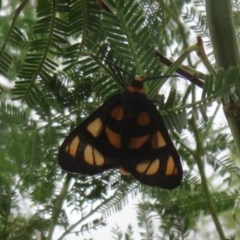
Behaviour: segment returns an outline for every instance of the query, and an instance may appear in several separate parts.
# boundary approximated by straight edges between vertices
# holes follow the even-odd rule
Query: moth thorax
[[[143,79],[141,77],[137,76],[132,83],[127,89],[130,93],[135,93],[144,94],[143,81],[142,81]]]

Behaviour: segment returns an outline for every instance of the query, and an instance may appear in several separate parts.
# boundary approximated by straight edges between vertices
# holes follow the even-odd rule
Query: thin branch
[[[189,80],[192,83],[197,86],[201,88],[203,88],[204,81],[196,76],[196,74],[192,74],[189,72],[185,70],[181,67],[178,67],[176,71],[178,73],[182,76]],[[170,66],[174,63],[158,51],[155,51],[155,55],[160,61],[161,62],[165,65],[170,67]]]
[[[59,240],[63,240],[66,235],[67,235],[75,228],[85,220],[89,218],[92,215],[102,208],[102,206],[106,204],[110,201],[115,198],[115,195],[113,195],[107,199],[103,202],[101,202],[96,208],[92,210],[86,215],[79,220],[75,222],[75,223],[68,227],[68,229],[57,239]]]
[[[52,214],[51,222],[49,227],[48,236],[47,240],[51,240],[52,238],[53,233],[58,221],[59,216],[62,210],[64,201],[68,192],[69,186],[71,182],[71,176],[68,174],[66,179],[64,183],[60,193],[55,200],[53,207]]]
[[[226,238],[223,229],[219,220],[218,215],[216,211],[214,206],[214,202],[212,198],[210,190],[209,190],[207,178],[205,173],[203,159],[202,160],[203,153],[203,149],[201,137],[200,137],[198,128],[196,124],[195,120],[192,120],[192,126],[196,141],[196,150],[197,154],[195,156],[201,178],[203,190],[205,194],[206,202],[209,211],[211,215],[215,225],[217,231],[221,240],[226,240]]]
[[[201,37],[197,37],[197,43],[198,47],[197,54],[201,59],[203,62],[206,68],[208,69],[209,73],[216,75],[215,74],[215,70],[212,65],[208,59],[207,55],[204,48],[203,42]]]
[[[186,49],[181,55],[175,62],[173,62],[167,58],[158,51],[155,51],[155,56],[165,65],[170,67],[166,74],[168,74],[174,71],[175,71],[186,78],[192,83],[197,86],[203,88],[204,82],[201,78],[204,78],[204,74],[188,67],[181,65],[182,63],[191,52],[196,51],[197,54],[200,58],[210,73],[215,75],[215,71],[207,57],[203,44],[202,38],[201,37],[197,37],[197,43],[186,48]]]
[[[1,56],[3,52],[10,37],[16,23],[19,16],[21,12],[24,8],[26,4],[27,4],[29,0],[22,0],[20,5],[19,6],[16,10],[14,16],[10,27],[4,42],[3,43],[3,44],[0,51],[0,56]]]

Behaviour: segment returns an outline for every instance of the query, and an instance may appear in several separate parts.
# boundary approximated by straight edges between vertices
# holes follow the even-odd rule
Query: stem
[[[70,226],[68,228],[58,239],[59,240],[63,240],[66,235],[67,235],[75,228],[84,221],[92,215],[102,208],[102,206],[106,204],[114,198],[115,198],[115,195],[112,195],[112,196],[105,200],[105,202],[102,202],[96,207],[87,214],[84,216],[79,220]]]
[[[214,75],[216,74],[215,70],[212,65],[208,59],[207,55],[204,48],[203,42],[201,37],[197,37],[197,41],[198,49],[197,53],[199,57],[200,57],[203,62],[205,66],[209,72],[210,73]]]
[[[49,231],[47,240],[51,240],[52,238],[53,233],[55,228],[57,224],[58,218],[61,212],[63,204],[64,201],[68,192],[69,187],[71,180],[71,176],[68,174],[66,179],[64,183],[60,193],[57,197],[54,203],[52,213],[52,217],[51,222],[49,227]]]
[[[192,120],[192,124],[193,130],[195,136],[196,142],[196,152],[197,154],[195,155],[197,164],[199,171],[201,179],[203,190],[205,194],[206,199],[206,203],[208,207],[208,209],[211,215],[215,225],[217,231],[221,240],[225,240],[228,238],[226,238],[220,222],[218,218],[218,216],[214,206],[214,202],[212,198],[210,190],[209,190],[207,178],[205,173],[203,160],[201,156],[203,156],[203,151],[202,140],[197,126],[195,120]]]
[[[197,74],[193,73],[193,74],[186,70],[180,66],[180,67],[177,68],[176,72],[178,73],[182,76],[189,80],[192,84],[196,85],[201,88],[203,88],[204,81],[200,78],[202,78],[202,75],[198,77]],[[155,56],[159,59],[160,62],[169,67],[173,64],[173,62],[162,54],[162,53],[156,50],[155,52]]]
[[[29,0],[23,0],[16,10],[14,16],[9,30],[0,50],[0,56],[2,55],[7,43],[8,43],[8,41],[15,26],[18,18],[21,12],[24,8],[26,4],[27,4]]]
[[[232,17],[232,10],[231,1],[227,0],[216,0],[218,1],[210,0],[206,0],[206,5],[207,21],[211,38],[212,43],[217,66],[226,69],[232,66],[240,66],[240,57],[239,52],[236,35],[234,28],[234,25]]]
[[[223,68],[226,70],[231,67],[239,68],[240,64],[240,58],[239,49],[238,45],[232,17],[232,10],[231,1],[227,0],[220,0],[216,1],[212,0],[206,0],[206,4],[207,20],[215,57],[217,66],[219,68]],[[225,114],[229,124],[234,140],[240,154],[240,100],[235,100],[229,92],[230,101],[226,102],[227,101],[222,100],[223,105]],[[240,77],[235,80],[236,90],[235,94],[239,96],[240,94]],[[240,75],[240,69],[239,72],[239,77]]]
[[[197,43],[186,48],[185,50],[176,61],[173,62],[164,74],[165,75],[169,76],[180,69],[182,73],[184,69],[185,74],[186,72],[190,72],[189,69],[185,69],[181,66],[183,62],[190,54],[190,53],[195,51],[197,52],[199,51],[199,47]],[[148,93],[152,98],[156,98],[156,97],[158,94],[159,90],[163,84],[167,81],[167,78],[163,79],[162,80],[162,81],[155,84],[155,86],[153,86],[151,91]],[[163,59],[161,58],[160,57],[160,53],[156,51],[155,54],[161,61]],[[202,86],[201,82],[198,81],[198,86]]]

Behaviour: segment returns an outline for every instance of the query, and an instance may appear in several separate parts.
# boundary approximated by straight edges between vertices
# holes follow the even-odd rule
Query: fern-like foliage
[[[207,183],[216,215],[220,218],[224,213],[229,216],[237,233],[238,224],[231,215],[233,209],[237,209],[239,190],[239,162],[232,139],[225,125],[216,123],[219,101],[224,98],[225,102],[239,102],[239,96],[234,94],[239,70],[234,67],[227,70],[219,70],[214,74],[207,74],[199,94],[198,89],[182,77],[176,76],[167,79],[162,77],[167,68],[155,55],[156,49],[173,62],[190,44],[190,33],[202,36],[206,44],[211,48],[203,0],[189,1],[183,0],[174,1],[124,0],[46,0],[30,1],[24,0],[19,2],[10,1],[0,4],[0,40],[0,173],[0,239],[36,239],[40,234],[43,239],[69,239],[76,234],[84,238],[86,232],[91,232],[106,225],[109,216],[121,210],[138,196],[142,199],[137,216],[138,230],[130,224],[126,232],[114,227],[112,235],[115,239],[134,239],[134,232],[139,232],[141,239],[187,239],[196,228],[197,221],[210,214],[209,205],[204,192],[203,179],[199,169],[199,160],[210,173],[206,173]],[[80,123],[104,101],[130,84],[135,75],[142,75],[150,79],[145,85],[148,97],[153,100],[162,116],[183,160],[184,178],[181,187],[171,192],[142,186],[131,178],[121,176],[116,170],[92,177],[61,172],[57,162],[57,154],[60,143],[70,130]],[[239,2],[232,0],[234,23],[239,36]],[[186,60],[187,64],[194,68],[199,66],[199,61],[189,55]],[[31,212],[24,212],[22,203],[26,198]],[[210,104],[214,104],[212,113],[208,112]],[[73,220],[72,213],[78,214],[78,218]],[[210,48],[210,61],[214,62]]]
[[[36,10],[37,16],[37,20],[34,26],[33,35],[28,40],[29,44],[27,53],[18,75],[19,80],[16,82],[16,86],[12,92],[14,99],[20,99],[26,102],[29,106],[34,106],[40,103],[45,97],[42,90],[38,83],[40,80],[48,82],[52,73],[56,72],[60,62],[56,63],[56,59],[61,56],[62,49],[67,46],[68,42],[66,39],[67,35],[67,24],[64,20],[57,17],[58,9],[63,10],[64,3],[57,3],[57,1],[40,1]],[[39,33],[41,33],[41,37],[39,37]]]

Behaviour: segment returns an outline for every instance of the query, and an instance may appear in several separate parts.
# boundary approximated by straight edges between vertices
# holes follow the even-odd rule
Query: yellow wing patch
[[[79,136],[77,136],[71,141],[72,142],[68,144],[65,149],[66,152],[73,157],[75,157],[77,152],[78,147],[79,149],[80,140]]]
[[[114,146],[114,147],[119,149],[119,147],[120,149],[122,144],[121,142],[121,138],[120,134],[116,133],[113,131],[108,127],[107,126],[105,130],[109,143],[110,141],[110,144]]]
[[[87,145],[84,150],[84,159],[87,163],[91,165],[95,165],[100,166],[104,164],[104,158],[100,152],[96,149],[91,146],[92,145]]]
[[[155,149],[159,148],[164,147],[166,146],[166,142],[163,136],[160,131],[158,131],[153,135],[152,140],[152,148]]]
[[[174,160],[172,156],[169,156],[168,160],[167,160],[166,175],[174,175],[176,174],[176,170]]]
[[[120,169],[119,167],[119,170],[122,175],[129,176],[130,174],[128,171],[121,167]]]
[[[160,162],[158,158],[153,161],[148,161],[150,160],[141,163],[137,165],[136,170],[140,173],[145,173],[147,175],[152,175],[156,174],[159,169],[160,165]]]
[[[92,136],[97,137],[100,135],[102,130],[103,126],[102,120],[99,118],[94,119],[90,124],[88,124],[87,128],[88,132],[90,132]]]

